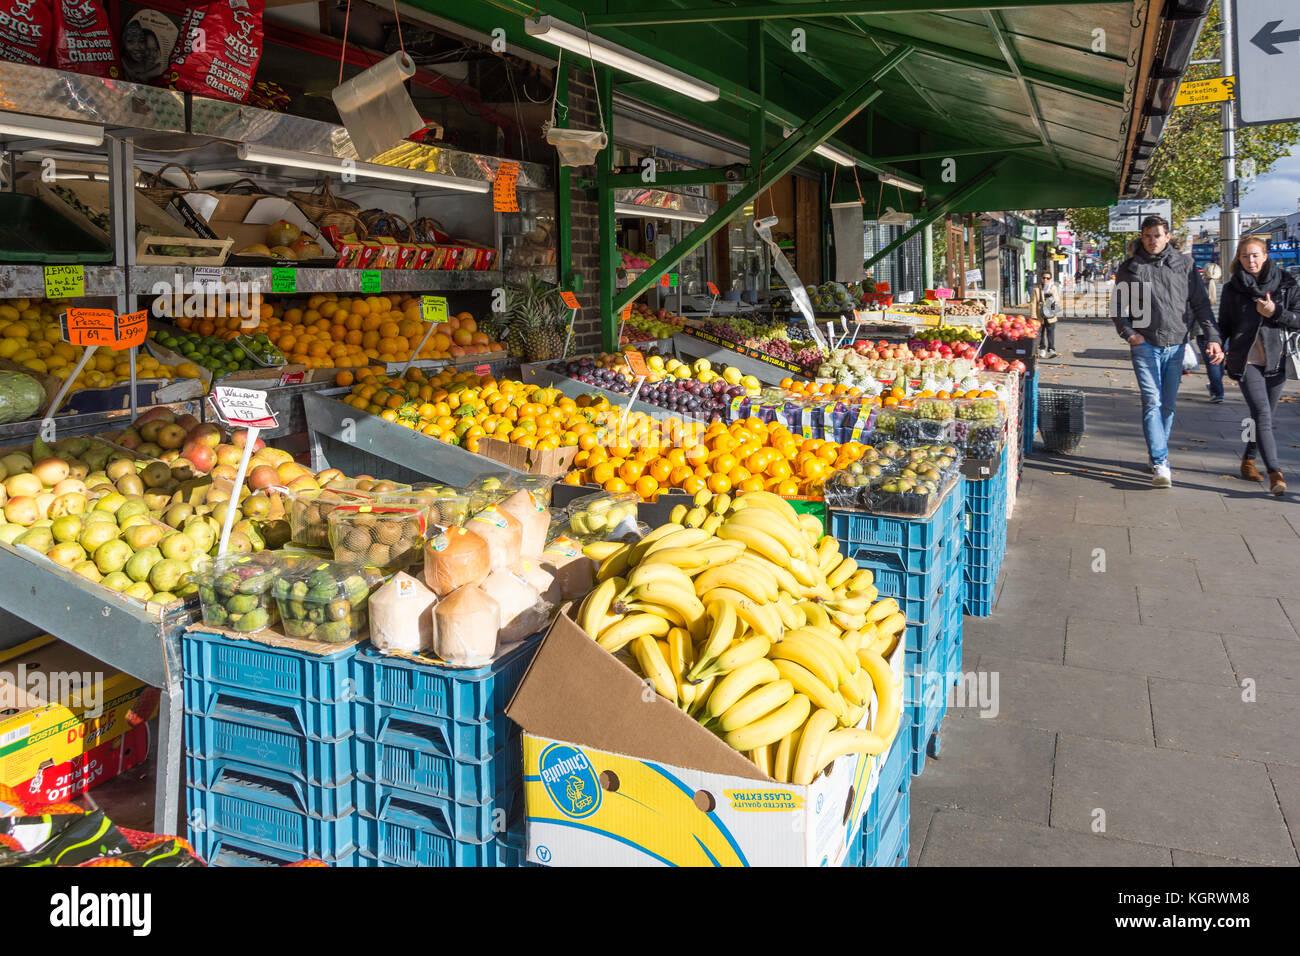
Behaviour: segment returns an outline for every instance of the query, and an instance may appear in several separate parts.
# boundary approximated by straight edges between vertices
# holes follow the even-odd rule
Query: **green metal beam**
[[[963,156],[1017,151],[1041,148],[1042,143],[1036,140],[1002,145],[966,146],[880,158],[878,162],[891,164],[915,162],[926,160]]]
[[[1029,113],[1044,145],[1050,152],[1058,168],[1064,168],[1064,163],[1059,151],[1049,136],[1044,118],[1036,96],[1022,73],[1018,55],[1012,49],[1004,32],[1004,24],[999,13],[992,10],[985,10],[984,15],[998,47],[1011,70],[1027,102]]]
[[[1115,0],[824,0],[816,3],[763,4],[732,7],[710,6],[670,10],[649,10],[620,13],[592,14],[587,17],[588,27],[619,27],[702,22],[746,21],[757,19],[783,19],[793,17],[827,17],[873,15],[903,15],[948,11],[981,10],[989,8],[1018,9],[1052,6],[1101,5]]]
[[[898,51],[869,76],[852,88],[843,90],[801,128],[761,159],[762,178],[751,181],[718,208],[709,218],[681,240],[631,283],[611,304],[604,320],[611,321],[624,306],[632,302],[653,285],[685,256],[695,251],[769,185],[791,171],[822,142],[883,92],[877,84],[880,78],[899,64],[911,52],[910,48]],[[608,201],[612,212],[612,192],[602,190],[602,205]]]
[[[726,167],[657,172],[651,181],[644,180],[641,173],[610,174],[605,181],[612,188],[649,188],[692,185],[704,185],[746,182],[756,174],[751,167]],[[598,182],[589,178],[579,179],[579,188],[589,189],[598,187]]]
[[[864,271],[901,247],[918,232],[924,229],[954,206],[968,198],[992,179],[1000,166],[1006,161],[1005,157],[998,160],[980,173],[964,186],[938,201],[936,205],[926,213],[925,217],[919,220],[895,240],[864,262]]]

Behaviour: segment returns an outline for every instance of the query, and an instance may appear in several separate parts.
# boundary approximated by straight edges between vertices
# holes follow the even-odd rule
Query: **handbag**
[[[1286,374],[1286,378],[1294,380],[1300,380],[1300,331],[1286,331],[1282,333],[1283,357],[1283,364]]]
[[[1195,347],[1189,342],[1185,343],[1182,364],[1182,370],[1184,373],[1193,371],[1199,366],[1199,356]]]

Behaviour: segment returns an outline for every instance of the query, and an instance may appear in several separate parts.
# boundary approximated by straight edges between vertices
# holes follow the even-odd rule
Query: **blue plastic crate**
[[[251,705],[239,699],[221,698],[206,716],[188,712],[184,716],[187,752],[196,758],[204,760],[229,759],[255,766],[274,768],[307,783],[323,787],[339,786],[351,778],[355,772],[351,731],[340,737],[317,739],[306,735],[293,708],[274,704]]]
[[[878,867],[892,867],[905,864],[909,840],[910,820],[910,794],[905,790],[894,816],[886,825],[872,865]]]
[[[352,702],[358,735],[372,742],[385,739],[392,724],[418,725],[420,735],[439,753],[459,761],[483,763],[489,761],[498,750],[518,737],[519,728],[502,713],[481,721],[459,721],[446,717],[433,716],[387,706],[363,699]]]
[[[1037,430],[1038,408],[1038,385],[1037,370],[1024,376],[1021,383],[1025,396],[1022,419],[1022,446],[1024,455],[1032,454],[1035,434]]]
[[[911,655],[919,654],[941,642],[944,635],[952,629],[954,616],[959,619],[962,612],[962,572],[958,568],[956,573],[951,576],[940,599],[934,604],[926,621],[922,623],[908,623],[905,627],[905,650]]]
[[[512,820],[523,813],[523,787],[503,790],[487,802],[476,804],[463,804],[450,799],[361,781],[356,786],[360,825],[365,833],[363,847],[374,853],[376,845],[374,835],[376,821],[387,819],[389,805],[397,804],[425,819],[432,832],[461,843],[478,843],[489,842],[507,831]]]
[[[962,643],[961,636],[957,635],[948,645],[947,663],[946,670],[950,676],[949,683],[954,685],[961,680],[962,656]]]
[[[828,509],[830,524],[828,532],[837,539],[842,554],[856,558],[859,550],[891,549],[914,553],[907,563],[916,570],[928,570],[926,555],[933,551],[937,543],[948,536],[950,530],[963,511],[964,497],[960,478],[944,496],[934,514],[925,519],[912,519],[852,510]]]
[[[946,668],[947,660],[947,649],[941,637],[922,650],[916,651],[905,649],[904,683],[903,694],[904,705],[915,722],[920,720],[916,708],[927,704],[926,697],[927,693],[939,693],[934,688],[939,688],[943,683],[935,676]],[[930,700],[929,705],[934,706],[936,701]]]
[[[994,554],[989,556],[987,563],[981,563],[970,565],[963,571],[963,580],[978,586],[994,586],[1000,574],[1003,555]]]
[[[319,740],[336,740],[351,734],[354,701],[323,702],[282,696],[278,694],[214,683],[198,678],[186,677],[183,682],[184,708],[186,713],[205,717],[234,711],[269,714],[282,721],[289,732]]]
[[[914,723],[910,729],[911,742],[910,755],[912,776],[916,776],[922,774],[927,756],[938,758],[941,752],[941,743],[940,728],[946,712],[946,693],[944,704],[939,708],[913,708]]]
[[[335,786],[318,786],[308,784],[286,772],[227,759],[202,759],[187,753],[186,761],[187,783],[191,788],[219,792],[230,790],[243,794],[263,792],[270,799],[275,799],[278,794],[291,791],[298,805],[314,816],[335,817],[349,815],[356,807],[356,797],[353,777]]]
[[[966,580],[963,584],[963,604],[966,614],[975,617],[987,617],[991,615],[995,597],[996,583],[976,584]]]
[[[278,867],[308,859],[295,851],[290,851],[210,830],[200,832],[190,831],[188,838],[195,851],[210,867]],[[309,857],[337,867],[359,867],[367,865],[360,851],[355,849],[335,858]]]
[[[466,804],[492,803],[501,793],[522,790],[522,743],[517,735],[508,736],[507,742],[496,750],[490,758],[482,762],[457,760],[442,750],[443,736],[427,726],[402,719],[401,714],[394,714],[376,742],[361,734],[354,738],[358,775],[364,782],[449,799]]]
[[[304,798],[291,788],[251,784],[242,780],[226,778],[213,791],[190,786],[186,788],[188,829],[192,836],[209,832],[242,839],[307,858],[338,860],[358,850],[358,815],[354,813],[333,817],[318,817],[308,812]]]
[[[501,865],[502,856],[509,859],[513,854],[503,853],[498,838],[475,842],[457,841],[448,834],[444,825],[445,815],[437,808],[429,805],[429,798],[398,791],[384,802],[376,816],[360,815],[360,830],[364,844],[363,855],[378,866],[462,867],[492,867]],[[507,836],[508,849],[520,849],[523,845]],[[517,831],[517,823],[507,828],[508,835]],[[519,798],[520,808],[523,802],[522,793]]]
[[[929,620],[935,612],[935,608],[951,588],[954,581],[960,582],[963,542],[958,534],[942,541],[943,562],[935,564],[931,571],[923,574],[908,572],[901,555],[885,551],[877,551],[869,558],[860,555],[857,559],[860,567],[871,570],[879,596],[895,598],[909,623],[923,623]]]
[[[298,699],[331,703],[351,700],[356,694],[350,663],[356,652],[356,645],[325,654],[311,654],[248,640],[235,640],[222,635],[196,630],[185,633],[182,640],[182,655],[185,676],[213,684],[254,690],[260,693]]]
[[[466,722],[475,722],[502,716],[505,707],[521,681],[540,643],[542,633],[531,637],[493,663],[477,668],[456,668],[383,655],[368,646],[354,658],[353,671],[358,687],[358,697],[385,707]]]

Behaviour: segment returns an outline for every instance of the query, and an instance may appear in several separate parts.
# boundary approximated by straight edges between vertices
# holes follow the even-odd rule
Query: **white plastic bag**
[[[1196,370],[1199,364],[1199,356],[1195,347],[1189,342],[1185,344],[1182,362],[1182,372],[1191,372]]]
[[[418,579],[399,571],[369,599],[371,640],[380,649],[386,651],[415,653],[434,649],[436,637],[436,624],[435,609],[438,597]]]

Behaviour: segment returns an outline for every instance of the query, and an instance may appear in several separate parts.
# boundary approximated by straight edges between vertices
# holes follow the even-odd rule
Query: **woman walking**
[[[1041,283],[1034,288],[1030,304],[1030,314],[1032,318],[1041,322],[1042,326],[1038,358],[1056,358],[1059,354],[1055,348],[1055,328],[1061,308],[1061,292],[1054,282],[1050,271],[1043,271],[1041,278]]]
[[[1225,374],[1239,383],[1253,422],[1253,440],[1247,442],[1241,465],[1241,477],[1254,482],[1263,480],[1254,462],[1256,449],[1264,460],[1272,495],[1283,495],[1286,489],[1276,448],[1274,416],[1286,379],[1283,331],[1300,329],[1300,285],[1282,266],[1268,257],[1267,242],[1261,237],[1247,237],[1241,240],[1231,267],[1231,277],[1223,286],[1218,320],[1226,351]]]
[[[1198,349],[1204,359],[1207,378],[1207,389],[1212,403],[1221,405],[1224,401],[1224,393],[1223,382],[1224,368],[1223,364],[1210,362],[1206,351],[1209,339],[1204,329],[1198,328],[1195,335]],[[1212,307],[1217,308],[1219,304],[1219,295],[1221,272],[1219,264],[1212,262],[1204,266],[1203,273],[1207,294]]]

